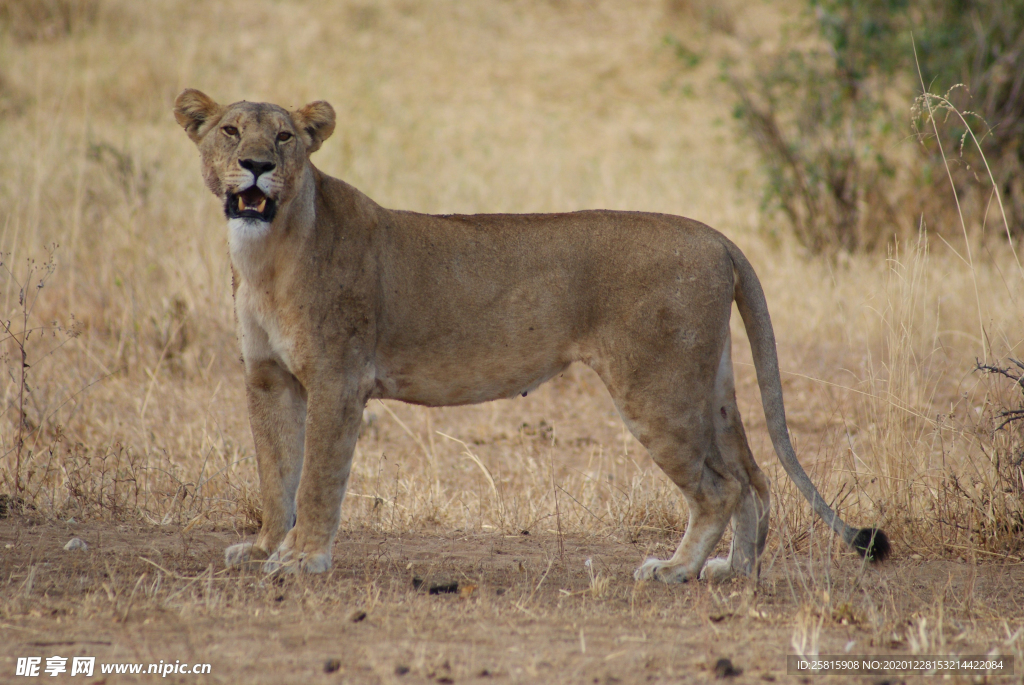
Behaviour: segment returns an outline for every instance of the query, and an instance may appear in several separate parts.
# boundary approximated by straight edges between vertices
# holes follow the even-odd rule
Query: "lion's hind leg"
[[[767,535],[769,498],[767,479],[761,474],[761,487],[756,487],[752,482],[733,515],[731,520],[733,535],[728,557],[709,558],[699,577],[714,582],[723,582],[735,577],[755,577],[758,573]]]
[[[712,412],[718,448],[726,462],[732,466],[734,471],[743,473],[746,481],[742,498],[732,517],[732,540],[728,557],[709,559],[700,577],[720,583],[735,576],[756,576],[768,533],[770,497],[768,480],[754,460],[748,444],[735,397],[734,380],[731,358],[731,342],[727,342],[720,361],[716,379]]]
[[[649,449],[654,460],[682,491],[689,507],[689,519],[685,534],[672,557],[666,560],[649,558],[634,573],[635,579],[683,582],[697,578],[706,560],[721,538],[733,512],[737,509],[746,484],[723,459],[710,431],[701,430],[695,421],[695,430],[684,439],[679,439],[680,432],[675,432],[675,439],[653,441]]]
[[[710,561],[704,576],[717,581],[737,574],[754,575],[768,531],[768,482],[751,456],[735,400],[730,344],[727,333],[709,357],[715,362],[699,362],[673,376],[658,374],[645,378],[632,375],[624,383],[612,373],[609,388],[628,427],[647,448],[652,458],[682,491],[690,512],[686,533],[670,559],[649,558],[635,571],[634,578],[678,582],[697,578],[731,520],[733,527],[733,548],[728,558]]]
[[[636,579],[682,582],[697,578],[707,558],[721,537],[748,486],[746,473],[724,458],[716,441],[714,424],[710,417],[714,366],[709,369],[693,369],[671,390],[660,379],[645,383],[634,377],[628,390],[622,392],[615,383],[609,385],[618,408],[628,427],[647,449],[655,462],[681,490],[689,506],[689,519],[686,531],[675,553],[668,559],[648,558],[634,573]],[[699,376],[706,373],[706,380]]]

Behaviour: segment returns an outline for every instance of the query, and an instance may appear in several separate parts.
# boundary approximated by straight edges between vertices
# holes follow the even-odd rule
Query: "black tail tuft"
[[[863,528],[858,531],[852,542],[852,546],[861,556],[874,563],[880,562],[886,560],[889,556],[891,552],[890,544],[885,533],[879,529],[871,528]]]

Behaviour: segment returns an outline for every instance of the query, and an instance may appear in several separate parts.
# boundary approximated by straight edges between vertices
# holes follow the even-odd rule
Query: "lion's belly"
[[[544,358],[523,359],[510,356],[476,359],[405,359],[401,357],[378,360],[375,388],[371,396],[380,399],[393,399],[429,406],[446,406],[471,404],[512,397],[530,392],[541,384],[563,371],[572,362],[559,354]]]

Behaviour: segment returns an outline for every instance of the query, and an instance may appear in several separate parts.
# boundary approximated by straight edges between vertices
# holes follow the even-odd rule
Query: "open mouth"
[[[227,193],[225,207],[225,213],[228,219],[239,218],[245,218],[271,222],[276,212],[276,202],[264,194],[256,185],[238,193]]]

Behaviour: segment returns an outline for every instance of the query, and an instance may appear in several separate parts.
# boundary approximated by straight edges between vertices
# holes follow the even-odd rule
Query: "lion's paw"
[[[300,570],[305,573],[314,574],[326,573],[330,569],[332,562],[331,553],[313,553],[311,554],[304,554],[300,561]]]
[[[296,551],[293,533],[289,533],[278,549],[266,561],[263,565],[264,572],[268,574],[290,574],[298,572],[313,574],[324,573],[330,569],[332,560],[330,551]]]
[[[264,573],[286,575],[295,573],[297,569],[291,551],[287,550],[283,552],[280,549],[269,556],[263,564],[262,569]]]
[[[634,580],[655,580],[667,583],[684,583],[689,581],[693,575],[682,564],[673,564],[669,561],[649,557],[634,573]]]
[[[228,569],[240,569],[248,571],[259,570],[263,568],[267,554],[265,550],[253,543],[242,543],[230,546],[225,551],[225,562]]]
[[[738,574],[732,566],[731,559],[724,557],[713,558],[708,560],[706,565],[700,575],[700,579],[713,583],[723,583],[728,581],[737,576]]]
[[[225,551],[225,563],[228,568],[239,568],[245,566],[250,560],[253,543],[249,542],[229,546]]]

